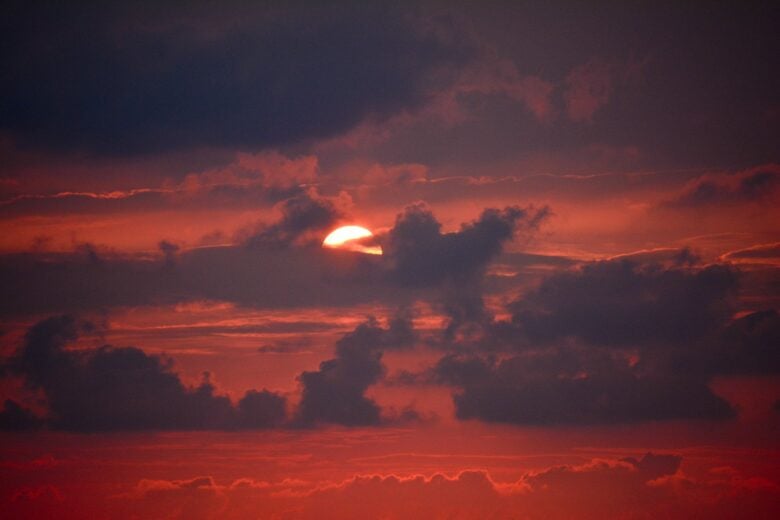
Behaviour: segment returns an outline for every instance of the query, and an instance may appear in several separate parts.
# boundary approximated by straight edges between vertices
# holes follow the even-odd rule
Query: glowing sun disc
[[[363,227],[354,225],[350,225],[340,227],[333,231],[324,239],[323,244],[324,247],[343,249],[370,254],[381,255],[382,251],[381,247],[374,245],[368,246],[361,243],[363,240],[374,236],[372,232]]]

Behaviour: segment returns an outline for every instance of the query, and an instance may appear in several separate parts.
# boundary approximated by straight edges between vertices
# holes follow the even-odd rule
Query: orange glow
[[[382,251],[381,247],[377,245],[365,245],[364,242],[374,236],[372,232],[363,227],[354,225],[349,225],[340,227],[333,231],[324,239],[323,244],[324,247],[343,249],[370,254],[381,255]]]

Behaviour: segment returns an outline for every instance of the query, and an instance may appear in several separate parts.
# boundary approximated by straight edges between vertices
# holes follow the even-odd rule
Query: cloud
[[[497,360],[465,355],[448,355],[441,359],[434,369],[434,380],[458,388],[453,397],[457,417],[464,420],[475,419],[492,422],[532,425],[572,425],[630,423],[655,420],[686,419],[722,419],[731,417],[735,414],[725,401],[713,394],[702,377],[661,372],[643,373],[631,366],[630,360],[601,351],[560,348],[527,353]]]
[[[731,322],[717,336],[708,350],[704,352],[701,361],[710,373],[721,374],[780,374],[780,314],[774,309],[749,313]]]
[[[577,122],[590,121],[596,112],[609,101],[613,88],[613,72],[610,66],[598,60],[591,60],[585,64],[575,67],[566,78],[566,89],[563,95],[566,104],[567,114],[571,120]]]
[[[165,304],[196,300],[218,300],[258,307],[294,307],[319,305],[340,306],[379,300],[391,302],[406,300],[415,289],[394,287],[390,280],[383,280],[382,258],[341,254],[321,249],[317,229],[331,221],[335,211],[330,202],[318,199],[305,200],[283,205],[288,212],[277,222],[261,227],[256,233],[247,232],[242,245],[197,248],[164,253],[157,256],[125,254],[86,245],[71,253],[50,253],[40,252],[0,255],[0,282],[9,298],[0,299],[0,315],[19,315],[82,311],[124,306]]]
[[[66,496],[59,487],[49,484],[39,485],[31,484],[27,485],[15,486],[12,490],[10,497],[3,505],[4,514],[14,518],[51,518],[63,515],[63,507],[66,502]]]
[[[690,183],[678,196],[663,203],[662,207],[677,208],[695,208],[711,206],[743,204],[775,200],[780,184],[780,167],[775,164],[769,164],[740,172],[734,175],[704,176]]]
[[[185,175],[181,181],[166,180],[151,187],[105,191],[68,191],[21,194],[0,201],[0,217],[9,219],[32,215],[50,217],[58,215],[104,215],[178,210],[183,211],[209,211],[244,208],[270,208],[272,204],[305,193],[305,186],[316,181],[319,170],[317,157],[311,155],[287,156],[275,151],[265,151],[253,154],[241,152],[235,153],[231,161],[221,167]]]
[[[656,420],[689,419],[723,419],[735,417],[735,410],[709,388],[714,376],[779,374],[777,347],[780,342],[780,318],[775,310],[756,311],[734,318],[739,277],[730,266],[691,264],[687,255],[662,255],[673,260],[657,263],[655,254],[638,263],[643,255],[582,264],[576,268],[552,274],[509,306],[510,319],[496,319],[478,293],[460,292],[448,297],[443,308],[450,319],[438,347],[449,351],[429,370],[402,376],[406,384],[436,383],[455,387],[453,398],[457,418],[532,425],[629,423]]]
[[[747,248],[731,251],[723,255],[722,259],[726,261],[775,264],[780,260],[780,242],[777,243],[761,244]]]
[[[6,399],[2,411],[0,411],[0,431],[22,431],[36,429],[42,425],[42,420],[38,417],[30,410],[23,407],[13,400]]]
[[[656,263],[642,264],[632,260],[619,258],[615,260],[589,263],[576,270],[555,274],[547,279],[537,288],[512,304],[512,321],[531,342],[548,342],[574,336],[592,344],[625,347],[651,343],[675,345],[698,338],[724,323],[733,311],[738,283],[737,274],[731,267],[717,264],[693,269],[682,267],[665,268]]]
[[[4,430],[26,430],[46,425],[53,429],[84,432],[150,430],[252,429],[288,426],[286,398],[266,390],[249,390],[234,405],[228,397],[217,394],[207,372],[197,387],[186,387],[174,372],[172,360],[146,354],[138,348],[105,346],[94,349],[73,349],[67,347],[77,340],[81,332],[91,330],[91,324],[79,322],[70,316],[57,316],[40,321],[29,329],[20,350],[3,366],[5,372],[23,377],[28,387],[40,391],[48,408],[46,416],[41,418],[9,399],[0,413],[0,427]],[[409,310],[401,309],[383,328],[375,318],[371,318],[337,341],[335,358],[321,363],[318,371],[303,372],[300,376],[302,395],[292,423],[297,426],[313,426],[320,423],[333,423],[351,426],[380,424],[381,408],[363,394],[385,373],[381,358],[385,350],[409,348],[417,338]]]
[[[466,470],[450,476],[438,473],[429,476],[361,475],[339,483],[287,481],[269,482],[241,478],[228,484],[217,484],[211,476],[185,480],[143,480],[123,500],[136,516],[175,517],[186,511],[200,518],[274,518],[278,516],[297,520],[385,518],[389,520],[442,518],[507,520],[513,518],[543,519],[658,518],[682,519],[700,516],[719,519],[747,516],[761,518],[775,509],[777,485],[759,478],[748,478],[735,471],[728,479],[714,473],[701,478],[690,478],[680,470],[682,456],[648,453],[639,458],[595,459],[583,464],[555,466],[525,473],[516,481],[498,482],[482,469]]]
[[[299,377],[302,388],[302,396],[294,421],[306,427],[319,423],[335,423],[349,426],[368,425],[378,425],[381,421],[381,408],[371,399],[366,397],[365,393],[369,386],[379,381],[385,370],[381,360],[384,350],[411,346],[416,336],[412,327],[411,316],[404,310],[391,319],[387,328],[382,328],[376,319],[372,318],[341,338],[336,344],[335,358],[322,362],[317,371],[305,371]]]
[[[539,121],[548,122],[556,115],[552,100],[555,85],[537,75],[523,75],[519,67],[512,60],[496,56],[494,51],[486,50],[483,56],[461,72],[461,76],[449,92],[444,93],[436,108],[441,112],[440,116],[453,121],[461,121],[469,115],[461,113],[466,110],[464,98],[478,94],[485,96],[494,95],[502,95],[522,103]]]
[[[205,4],[173,7],[104,6],[98,9],[62,9],[54,5],[18,2],[11,8],[3,24],[2,60],[11,79],[2,83],[0,94],[6,101],[0,114],[2,130],[22,143],[62,150],[87,150],[101,154],[136,154],[199,147],[262,148],[339,134],[369,116],[379,119],[403,109],[414,109],[424,102],[432,75],[442,67],[463,60],[464,48],[445,44],[407,21],[402,10],[380,5],[276,8],[233,2],[219,8]]]
[[[351,204],[351,198],[343,192],[338,198],[330,199],[320,196],[314,188],[279,203],[278,208],[281,213],[281,219],[274,224],[263,226],[256,232],[247,237],[243,241],[248,247],[282,247],[291,245],[310,234],[314,232],[322,232],[334,226],[339,219],[345,217],[345,208]]]
[[[24,377],[28,385],[43,392],[48,408],[46,422],[51,428],[75,431],[194,429],[230,429],[238,427],[261,428],[279,425],[285,418],[285,401],[283,397],[264,390],[247,392],[235,409],[228,397],[217,395],[206,373],[202,383],[194,388],[186,387],[172,370],[172,360],[149,355],[137,348],[104,346],[96,349],[67,349],[67,345],[78,338],[80,327],[90,327],[69,316],[57,316],[40,321],[28,330],[22,346],[8,364],[9,371]]]
[[[431,286],[447,281],[464,281],[481,277],[487,264],[500,253],[504,244],[512,239],[519,230],[527,231],[535,229],[547,218],[550,212],[547,208],[538,209],[530,208],[508,207],[502,210],[488,208],[473,222],[462,225],[458,232],[442,233],[440,224],[429,209],[423,203],[407,207],[397,218],[394,226],[384,239],[383,250],[393,265],[391,273],[392,278],[401,284]]]
[[[207,476],[184,480],[162,480],[144,479],[140,481],[130,496],[132,502],[141,501],[144,507],[142,516],[149,518],[191,518],[196,519],[219,518],[222,511],[228,502],[222,486],[217,485],[212,477]]]
[[[280,426],[284,423],[286,416],[286,402],[285,398],[276,393],[265,390],[258,391],[254,390],[250,390],[237,402],[238,423],[240,427],[247,428],[266,428],[276,426]]]
[[[547,216],[547,211],[515,208],[486,210],[478,220],[465,224],[458,232],[442,233],[438,222],[429,210],[418,205],[402,214],[382,245],[385,255],[359,255],[324,249],[319,244],[326,229],[346,213],[349,200],[343,197],[329,198],[307,191],[278,204],[280,217],[274,221],[246,231],[237,237],[245,243],[238,246],[194,248],[156,257],[125,255],[88,245],[73,253],[36,252],[0,255],[0,283],[10,297],[0,300],[0,315],[15,315],[82,311],[122,306],[161,304],[203,299],[225,301],[256,307],[335,306],[381,301],[394,305],[404,303],[444,284],[467,279],[479,279],[506,242],[521,232],[531,232]]]

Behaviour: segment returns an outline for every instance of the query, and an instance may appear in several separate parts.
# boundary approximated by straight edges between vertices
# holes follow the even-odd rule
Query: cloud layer
[[[186,6],[103,6],[99,8],[64,8],[55,4],[14,2],[3,24],[3,60],[13,81],[3,81],[0,92],[7,101],[0,115],[1,128],[23,143],[57,149],[80,149],[105,154],[147,153],[206,146],[265,147],[336,134],[347,130],[369,115],[381,119],[401,109],[413,109],[425,100],[425,85],[436,68],[460,60],[458,48],[445,47],[431,34],[425,34],[406,22],[400,9],[371,4],[347,8],[303,6],[284,9],[233,2],[218,10],[203,3]]]
[[[287,510],[287,517],[296,519],[321,518],[357,519],[364,518],[412,519],[451,518],[473,519],[482,518],[508,519],[520,516],[531,519],[596,518],[629,518],[645,516],[680,519],[701,514],[709,518],[731,518],[745,514],[769,518],[764,514],[772,509],[776,487],[762,479],[748,479],[735,472],[722,479],[716,473],[705,479],[690,478],[680,471],[682,456],[648,453],[640,458],[602,459],[579,465],[557,466],[526,474],[514,482],[496,482],[483,470],[467,470],[453,476],[441,475],[400,477],[393,475],[357,476],[341,483],[317,486],[306,482],[269,482],[241,479],[226,485],[218,484],[210,477],[171,481],[144,480],[124,499],[131,510],[141,515],[162,516],[172,511],[188,514],[198,512],[204,518],[222,518],[271,517],[281,511]]]

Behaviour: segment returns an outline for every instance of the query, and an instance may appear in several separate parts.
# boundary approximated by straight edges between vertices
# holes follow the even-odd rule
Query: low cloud
[[[30,410],[22,406],[18,403],[10,399],[6,399],[3,408],[0,412],[0,431],[22,431],[35,429],[41,426],[43,422],[41,418],[37,416]]]
[[[579,465],[556,466],[524,474],[517,481],[497,482],[484,470],[466,470],[452,476],[437,473],[429,476],[361,475],[340,483],[293,481],[272,482],[242,479],[221,485],[208,476],[187,480],[142,480],[132,492],[123,497],[124,503],[135,515],[160,517],[181,512],[198,512],[201,518],[221,518],[274,517],[284,512],[284,517],[294,519],[360,519],[369,518],[412,519],[449,518],[470,519],[495,518],[563,519],[576,517],[586,519],[650,517],[680,519],[702,516],[709,518],[762,517],[774,507],[777,486],[760,478],[748,478],[735,471],[728,478],[715,474],[697,479],[686,476],[680,469],[682,456],[648,453],[638,458],[598,459]]]
[[[694,269],[683,267],[666,268],[654,262],[644,264],[627,259],[587,263],[577,270],[555,274],[547,279],[536,289],[511,304],[512,322],[521,329],[523,336],[534,342],[550,342],[573,336],[595,345],[628,347],[649,343],[675,345],[698,338],[725,322],[733,312],[738,284],[737,272],[725,265],[713,265]]]
[[[382,357],[385,350],[410,347],[416,338],[411,321],[411,316],[403,311],[391,319],[385,330],[373,317],[337,341],[335,358],[322,362],[317,371],[305,371],[299,377],[302,388],[302,396],[295,421],[304,427],[320,423],[332,423],[350,426],[367,425],[378,425],[381,421],[381,408],[372,400],[364,395],[368,387],[378,382],[385,372]]]
[[[780,373],[777,350],[780,340],[780,318],[775,310],[754,311],[735,319],[739,274],[728,265],[700,265],[684,251],[673,254],[664,251],[663,262],[657,262],[655,253],[588,263],[550,275],[539,285],[508,305],[509,318],[497,319],[485,303],[478,288],[468,292],[462,284],[441,306],[449,319],[436,346],[448,352],[432,368],[413,374],[404,371],[402,380],[409,384],[436,383],[451,386],[457,418],[530,425],[629,423],[679,419],[716,420],[736,417],[734,408],[709,388],[714,377],[725,375],[763,375]]]
[[[465,420],[476,419],[491,422],[531,425],[578,425],[630,423],[655,420],[692,419],[721,419],[733,417],[735,413],[728,404],[709,389],[704,378],[664,373],[643,374],[631,367],[628,359],[615,358],[606,353],[561,348],[506,358],[498,361],[471,356],[445,356],[434,369],[434,380],[460,388],[453,395],[457,418]]]
[[[20,349],[8,363],[8,370],[25,378],[26,383],[43,394],[48,408],[45,424],[54,429],[81,431],[194,429],[230,429],[242,427],[257,428],[276,426],[285,420],[285,397],[264,390],[247,392],[235,408],[228,397],[217,394],[206,373],[202,383],[195,387],[186,387],[172,370],[172,360],[146,354],[138,348],[105,346],[95,349],[71,349],[66,347],[78,338],[81,327],[90,327],[67,315],[43,320],[30,328]],[[24,414],[17,406],[6,403],[3,419],[6,426],[19,426]],[[24,427],[38,426],[28,420]]]

